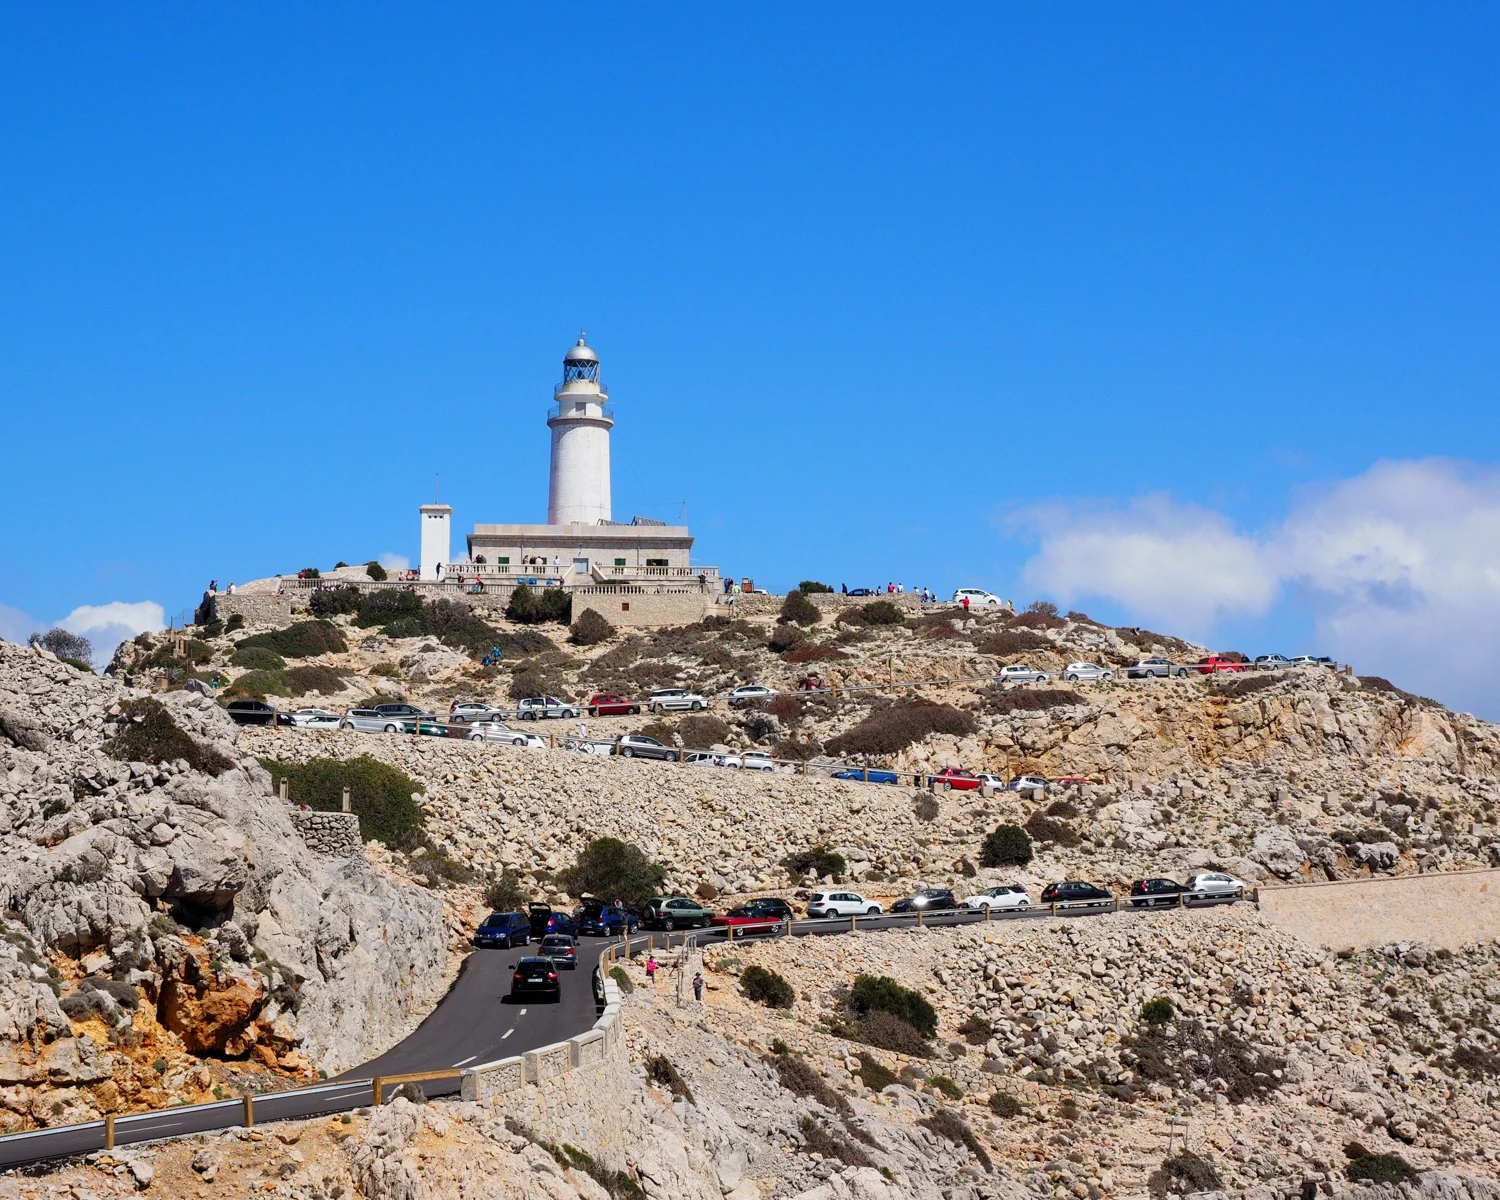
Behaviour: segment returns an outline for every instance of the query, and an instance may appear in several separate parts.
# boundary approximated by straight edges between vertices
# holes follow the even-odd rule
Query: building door
[[[579,558],[575,557],[572,562],[573,572],[581,575],[588,574],[589,570],[589,559],[586,557]]]

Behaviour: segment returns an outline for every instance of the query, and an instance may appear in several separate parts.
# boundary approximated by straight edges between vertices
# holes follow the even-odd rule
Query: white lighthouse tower
[[[565,354],[562,384],[554,389],[554,403],[547,422],[551,430],[551,461],[547,524],[591,524],[611,520],[610,431],[613,425],[613,411],[608,405],[608,394],[599,381],[599,359],[581,332],[577,344]]]

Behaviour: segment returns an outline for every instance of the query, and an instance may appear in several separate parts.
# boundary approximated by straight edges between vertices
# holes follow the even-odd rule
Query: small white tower
[[[421,533],[420,538],[420,578],[425,581],[439,580],[439,566],[449,561],[450,548],[451,506],[434,503],[420,506]]]
[[[599,360],[581,332],[577,344],[565,354],[563,381],[554,391],[554,403],[547,422],[551,430],[551,457],[548,514],[548,525],[575,523],[594,524],[611,519],[610,447],[609,442],[614,415],[608,404],[608,394],[599,381]]]

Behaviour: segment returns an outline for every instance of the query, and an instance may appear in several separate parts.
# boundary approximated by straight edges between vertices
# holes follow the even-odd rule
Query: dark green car
[[[706,927],[715,915],[714,910],[705,907],[695,900],[684,896],[665,896],[652,899],[645,907],[642,920],[646,928],[658,928],[669,931],[679,928]]]

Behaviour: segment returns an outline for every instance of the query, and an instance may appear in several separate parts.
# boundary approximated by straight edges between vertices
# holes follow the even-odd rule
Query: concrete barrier
[[[1466,944],[1500,937],[1500,870],[1480,869],[1259,888],[1261,914],[1269,923],[1305,939],[1336,949],[1366,949],[1398,942],[1421,942],[1455,951]]]

